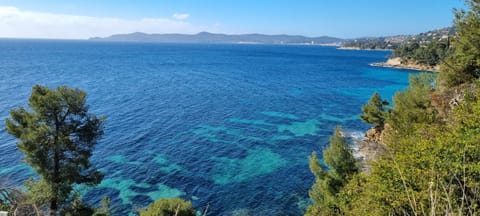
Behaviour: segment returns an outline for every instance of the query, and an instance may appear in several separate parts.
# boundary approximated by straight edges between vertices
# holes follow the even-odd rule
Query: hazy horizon
[[[431,0],[416,1],[408,0],[402,2],[386,0],[361,1],[345,0],[333,2],[321,2],[309,0],[298,1],[294,3],[284,0],[277,1],[267,0],[255,3],[236,0],[230,1],[209,1],[198,2],[191,0],[179,2],[155,2],[144,0],[135,2],[107,0],[99,2],[91,0],[84,1],[60,2],[49,0],[39,2],[32,0],[0,0],[0,38],[66,39],[87,39],[93,37],[105,37],[116,34],[126,34],[137,32],[152,34],[165,34],[169,33],[194,34],[201,32],[228,34],[248,34],[255,33],[269,35],[301,35],[309,37],[331,36],[343,39],[413,34],[451,26],[454,17],[452,8],[464,8],[463,1],[457,0],[439,2]]]
[[[202,31],[195,33],[178,33],[174,32],[170,33],[155,33],[139,32],[135,32],[121,33],[109,35],[102,37],[97,36],[93,36],[86,38],[45,38],[25,37],[0,37],[0,39],[22,39],[29,40],[27,39],[38,40],[81,40],[89,40],[93,38],[106,38],[115,35],[126,35],[135,33],[156,34],[173,34],[192,35],[196,35],[204,32],[213,34],[236,35],[242,35],[257,34],[271,36],[281,35],[296,36],[302,36],[311,38],[322,37],[329,37],[347,40],[363,38],[376,37],[387,37],[391,36],[410,35],[418,34],[432,30],[442,29],[443,28],[447,28],[448,26],[437,28],[423,31],[415,33],[407,34],[385,35],[369,36],[371,35],[357,37],[347,38],[337,37],[334,35],[322,35],[312,36],[297,34],[284,34],[280,33],[278,34],[266,34],[257,32],[239,33],[235,33],[229,34],[231,33],[215,32]]]

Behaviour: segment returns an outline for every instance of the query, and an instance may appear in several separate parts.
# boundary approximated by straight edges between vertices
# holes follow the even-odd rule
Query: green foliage
[[[351,149],[346,140],[343,136],[341,127],[337,127],[333,135],[329,138],[330,144],[329,148],[325,149],[323,152],[324,161],[329,168],[328,174],[338,180],[341,185],[345,184],[351,175],[358,171],[357,165]]]
[[[366,103],[363,107],[362,105],[362,111],[363,113],[364,114],[360,115],[361,120],[370,124],[375,124],[383,127],[385,120],[385,119],[387,112],[388,101],[382,99],[376,91],[371,97],[367,104]]]
[[[84,204],[82,200],[80,195],[76,192],[69,201],[69,205],[68,205],[63,209],[61,210],[60,215],[71,216],[109,216],[111,215],[110,208],[110,202],[109,197],[106,196],[101,200],[98,208],[95,208],[92,206]]]
[[[437,121],[430,121],[432,118],[412,118],[409,130],[400,132],[401,135],[395,134],[388,144],[389,151],[384,155],[372,163],[370,172],[357,174],[342,188],[334,200],[343,215],[478,215],[480,211],[480,142],[480,100],[474,96],[469,96],[462,104],[450,112],[450,117],[447,122]],[[428,115],[428,107],[421,111],[420,107],[416,107],[418,114]],[[403,113],[396,113],[402,116],[410,117]],[[410,110],[402,110],[407,114]],[[415,81],[413,86],[419,85]],[[412,93],[409,97],[415,97]]]
[[[37,181],[36,181],[31,178],[29,180],[25,181],[25,185],[28,191],[27,202],[31,204],[35,204],[41,206],[49,204],[49,203],[53,196],[51,188],[47,182],[45,180],[41,179]]]
[[[476,87],[462,88],[465,97],[458,107],[448,109],[446,115],[440,116],[432,103],[432,94],[441,96],[442,92],[436,89],[435,77],[431,74],[423,74],[410,77],[410,85],[406,90],[395,95],[393,108],[384,121],[392,128],[384,131],[385,140],[388,148],[387,152],[379,158],[369,164],[371,168],[369,172],[355,175],[345,184],[330,202],[336,204],[336,214],[349,215],[480,215],[480,207],[480,135],[480,103],[478,87],[480,83],[474,82]],[[317,211],[312,215],[322,215],[322,211]],[[331,195],[328,190],[322,194]],[[446,89],[452,91],[459,88]]]
[[[451,87],[470,82],[480,77],[480,1],[476,0],[471,0],[467,2],[470,10],[468,12],[463,10],[456,11],[456,18],[455,23],[457,30],[457,38],[453,41],[452,45],[454,48],[454,52],[448,57],[443,65],[439,78],[441,84],[446,87]]]
[[[398,44],[399,43],[395,43],[389,42],[386,38],[380,37],[378,38],[368,38],[352,40],[345,42],[343,46],[346,47],[350,47],[362,49],[393,49],[397,48]]]
[[[433,74],[422,73],[417,76],[410,76],[410,86],[402,92],[396,93],[393,99],[394,106],[390,113],[387,116],[386,122],[397,132],[401,135],[410,133],[416,123],[425,123],[427,124],[432,123],[436,120],[437,112],[431,103],[430,95],[434,91],[435,77]]]
[[[35,197],[44,191],[48,193],[48,197],[38,197],[43,202],[43,198],[49,199],[50,208],[54,213],[58,210],[60,205],[70,196],[73,184],[97,184],[103,177],[100,172],[92,168],[89,159],[97,141],[103,134],[102,124],[105,119],[89,113],[86,103],[86,93],[78,89],[73,89],[63,86],[53,90],[46,87],[35,85],[32,90],[32,94],[29,99],[29,105],[31,111],[21,108],[10,111],[11,117],[6,120],[7,131],[20,141],[17,144],[20,151],[25,154],[25,162],[34,168],[42,178],[40,183],[41,189],[32,183],[32,187],[36,187]]]
[[[393,57],[400,57],[404,58],[407,57],[411,57],[415,51],[416,50],[420,48],[420,47],[419,43],[413,42],[415,43],[408,43],[401,46],[393,51]]]
[[[480,98],[480,91],[472,92],[480,86],[475,77],[464,82],[474,82],[469,88],[461,88],[466,95],[457,107],[446,110],[445,115],[439,115],[436,109],[432,104],[432,95],[443,97],[442,92],[436,89],[435,75],[430,74],[422,74],[418,76],[410,76],[410,86],[405,90],[395,95],[393,101],[394,106],[386,116],[385,123],[391,127],[383,133],[388,148],[386,153],[369,164],[371,168],[370,171],[353,175],[340,187],[336,188],[328,172],[319,165],[316,155],[311,156],[310,167],[317,177],[317,181],[310,192],[314,204],[307,210],[307,215],[465,215],[480,215]],[[365,113],[380,113],[380,98],[372,96],[371,101],[377,102],[367,104],[370,109],[362,108]],[[471,66],[472,71],[478,70],[480,65]],[[452,92],[460,88],[452,88],[445,92]],[[478,5],[480,1],[473,1],[471,5]],[[480,27],[474,30],[478,35]]]
[[[147,209],[143,210],[140,211],[140,216],[175,216],[173,215],[182,216],[195,216],[195,211],[190,201],[186,201],[179,198],[173,198],[169,199],[161,199],[150,205],[149,205]]]
[[[315,152],[313,152],[310,158],[310,168],[312,172],[316,177],[316,181],[309,192],[310,197],[314,203],[308,208],[306,215],[329,215],[340,214],[341,211],[337,202],[338,194],[346,183],[351,179],[354,174],[358,172],[358,168],[354,157],[348,144],[342,135],[341,128],[336,128],[334,134],[330,139],[330,146],[323,151],[323,155],[325,163],[328,167],[328,170],[323,168]]]
[[[470,11],[457,12],[456,26],[459,32],[451,56],[446,58],[436,83],[433,74],[424,74],[410,77],[410,86],[405,90],[395,95],[393,101],[394,106],[385,119],[386,124],[383,133],[387,147],[387,152],[368,165],[372,168],[368,171],[354,175],[340,187],[332,187],[332,177],[318,163],[317,155],[311,155],[310,168],[318,178],[310,193],[313,203],[306,214],[313,215],[475,215],[480,215],[480,83],[478,79],[480,75],[480,0],[469,0]],[[449,53],[440,53],[432,48],[440,44],[421,45],[412,43],[410,47],[403,47],[397,51],[402,55],[408,55],[412,58],[423,59],[424,63],[431,64]],[[444,108],[444,98],[450,99],[452,93],[460,97],[457,106]],[[375,104],[380,106],[378,97],[370,106],[375,111]],[[443,88],[438,90],[437,83]],[[441,116],[436,107],[442,112]]]
[[[68,206],[61,210],[61,215],[70,216],[90,216],[94,214],[95,210],[93,207],[84,204],[79,194],[74,194],[72,200],[70,201]]]
[[[0,202],[0,211],[6,211],[10,210],[10,206],[8,204]]]
[[[438,29],[422,33],[415,35],[404,35],[385,37],[374,37],[362,38],[351,40],[344,42],[343,47],[355,48],[364,49],[394,49],[394,56],[401,57],[409,55],[413,55],[416,49],[420,48],[420,43],[423,47],[430,46],[430,43],[439,43],[448,44],[448,37],[454,36],[455,30],[452,26],[447,28]],[[411,49],[411,48],[416,45],[418,46]],[[431,47],[437,47],[435,44]],[[443,55],[439,52],[436,54]],[[444,51],[442,49],[437,51]]]
[[[96,209],[94,216],[110,216],[112,215],[110,211],[110,200],[108,196],[105,196],[101,201],[99,206],[98,209]]]
[[[480,101],[476,99],[472,101],[466,101],[452,111],[452,117],[447,124],[437,123],[416,123],[408,134],[397,136],[389,146],[390,153],[373,164],[371,173],[367,178],[360,191],[350,184],[344,188],[354,188],[349,192],[355,195],[353,204],[349,208],[352,215],[361,213],[365,202],[371,211],[375,211],[377,215],[398,215],[403,214],[416,215],[479,215],[480,207],[478,202],[480,195],[480,142]]]
[[[450,39],[446,39],[441,41],[434,41],[421,45],[417,42],[404,44],[398,48],[394,50],[393,55],[395,57],[401,57],[404,61],[408,61],[413,60],[415,63],[433,66],[439,65],[447,56],[451,52],[450,47]]]

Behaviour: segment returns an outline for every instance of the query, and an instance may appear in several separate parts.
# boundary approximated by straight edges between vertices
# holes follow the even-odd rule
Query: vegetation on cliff
[[[323,163],[314,151],[310,158],[310,168],[316,180],[309,193],[312,201],[305,215],[480,215],[480,11],[480,0],[469,0],[470,11],[457,11],[456,18],[457,37],[447,44],[431,43],[425,45],[413,44],[397,55],[423,61],[427,64],[443,63],[439,75],[425,74],[410,77],[410,87],[393,97],[393,108],[375,92],[362,110],[361,120],[380,128],[382,135],[381,141],[387,150],[373,161],[368,161],[369,171],[363,173],[340,129],[336,129],[330,140],[330,146],[323,150]],[[103,134],[102,125],[104,119],[88,112],[85,92],[67,87],[52,89],[41,86],[34,86],[29,104],[31,111],[21,108],[11,111],[11,116],[6,123],[8,132],[18,139],[19,150],[24,153],[26,163],[33,167],[41,179],[26,181],[26,192],[0,188],[0,210],[11,210],[13,205],[27,204],[36,212],[49,212],[53,215],[110,215],[108,197],[102,201],[99,208],[94,208],[83,203],[80,197],[73,189],[76,184],[97,184],[103,177],[89,162],[94,147]],[[179,199],[163,199],[140,211],[140,215],[194,215],[195,211],[190,202]]]
[[[457,37],[453,45],[455,51],[447,58],[442,66],[442,72],[440,75],[440,83],[446,87],[452,87],[477,80],[480,76],[480,1],[476,0],[470,0],[470,11],[457,11],[455,24],[457,29]]]
[[[330,139],[330,146],[326,149],[323,150],[323,157],[328,169],[325,169],[318,159],[316,152],[313,152],[310,158],[310,168],[312,172],[316,177],[316,181],[309,192],[310,197],[314,204],[309,207],[306,214],[310,216],[317,215],[333,215],[341,213],[339,205],[337,201],[339,192],[358,171],[357,164],[348,144],[342,134],[341,128],[336,128],[334,133]]]
[[[446,57],[451,50],[450,45],[450,39],[446,37],[446,39],[438,41],[434,41],[423,44],[419,44],[418,42],[414,42],[401,45],[401,46],[394,50],[393,57],[399,57],[406,65],[410,62],[417,64],[431,66],[435,66],[441,63]]]
[[[374,63],[378,66],[383,66],[405,68],[423,70],[431,70],[438,71],[438,65],[441,64],[448,55],[453,52],[451,43],[456,37],[454,27],[450,27],[431,31],[415,35],[404,35],[387,37],[369,38],[362,38],[344,42],[343,47],[345,48],[374,50],[383,50],[385,49],[394,50],[389,60],[396,60],[394,61],[388,61],[385,63]]]
[[[380,38],[371,37],[373,38],[361,38],[347,41],[342,44],[342,47],[347,48],[352,48],[366,50],[379,50],[392,49],[396,49],[399,45],[399,43],[394,42],[396,41],[391,41],[387,38],[383,37],[378,37]]]
[[[456,15],[457,37],[452,43],[453,51],[446,58],[437,77],[427,74],[411,77],[409,88],[396,94],[393,99],[394,105],[385,117],[385,127],[382,132],[382,141],[386,148],[385,153],[369,163],[370,168],[369,172],[355,173],[349,180],[336,194],[331,202],[336,204],[336,215],[480,215],[480,132],[480,92],[479,88],[480,54],[480,0],[468,1],[470,11],[458,11]],[[314,201],[310,209],[317,209],[316,215],[331,215],[331,209]],[[372,112],[364,109],[364,116],[371,116]],[[372,107],[372,100],[377,101],[375,95],[366,106]],[[374,124],[379,121],[369,121]]]
[[[367,123],[382,127],[384,126],[386,115],[388,114],[387,109],[388,104],[389,106],[389,102],[385,100],[383,100],[377,92],[375,92],[370,99],[368,103],[363,106],[362,107],[362,112],[365,114],[360,115],[361,120]]]
[[[403,35],[380,37],[371,37],[359,38],[343,42],[342,47],[347,48],[351,48],[371,50],[383,50],[385,49],[394,50],[408,44],[417,44],[422,46],[433,42],[436,43],[444,41],[450,37],[454,36],[455,31],[453,27],[444,28],[433,30],[414,35]]]
[[[456,28],[450,27],[419,34],[408,39],[403,42],[396,47],[393,52],[393,57],[399,57],[404,64],[415,64],[428,66],[433,67],[438,65],[452,52],[451,41],[455,39],[455,32]]]

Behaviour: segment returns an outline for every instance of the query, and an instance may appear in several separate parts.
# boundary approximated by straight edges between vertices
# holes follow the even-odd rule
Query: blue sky
[[[230,33],[300,34],[310,36],[326,35],[346,38],[417,33],[451,25],[453,17],[452,8],[464,8],[463,0],[273,0],[260,0],[254,1],[240,0],[77,0],[0,0],[0,37],[76,38],[85,38],[91,36],[101,36],[132,31],[142,31],[150,33],[195,33],[199,31]]]

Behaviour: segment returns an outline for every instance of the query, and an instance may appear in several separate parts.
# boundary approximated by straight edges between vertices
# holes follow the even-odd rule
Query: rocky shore
[[[433,66],[423,64],[419,64],[411,61],[404,61],[399,57],[395,57],[397,58],[390,58],[385,62],[378,63],[374,63],[370,64],[371,66],[382,67],[394,68],[403,69],[414,70],[421,71],[438,72],[439,70],[439,65]]]
[[[358,156],[357,154],[358,159],[361,163],[361,170],[366,172],[370,172],[370,163],[378,158],[386,152],[387,148],[385,144],[383,144],[384,134],[384,129],[391,129],[387,124],[383,128],[378,126],[370,129],[365,133],[365,137],[358,145]]]
[[[394,51],[391,49],[363,49],[359,47],[346,47],[342,46],[337,48],[339,50],[357,50],[372,51]]]

